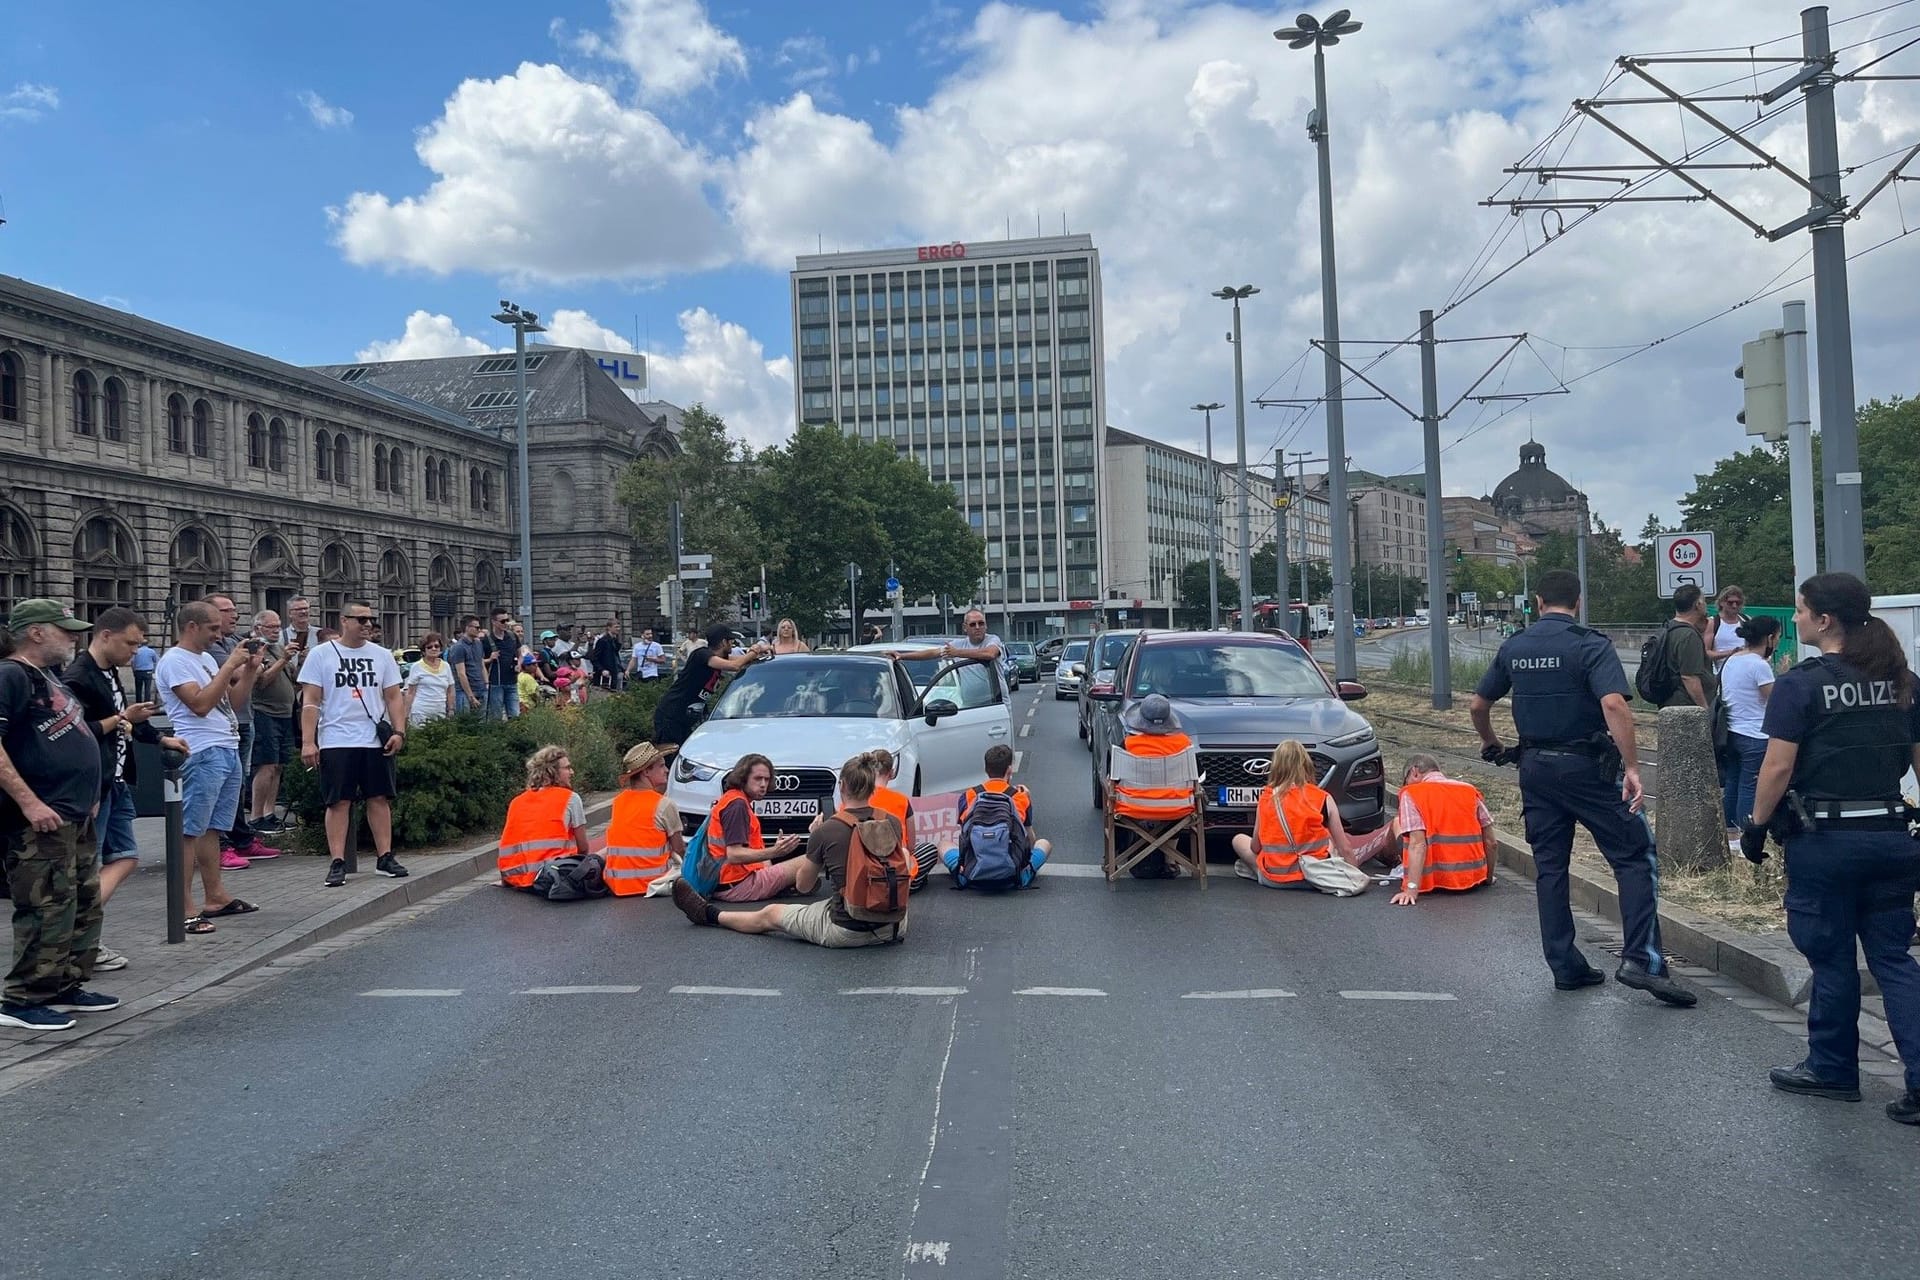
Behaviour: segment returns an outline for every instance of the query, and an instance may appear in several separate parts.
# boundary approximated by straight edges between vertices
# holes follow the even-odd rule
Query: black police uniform
[[[1902,709],[1896,681],[1871,679],[1833,654],[1805,661],[1777,679],[1762,723],[1766,736],[1799,745],[1787,798],[1780,803],[1803,828],[1786,838],[1788,934],[1812,967],[1806,1069],[1823,1083],[1844,1087],[1858,1084],[1858,1021],[1861,988],[1854,954],[1856,937],[1882,993],[1890,1029],[1905,1065],[1907,1088],[1920,1091],[1920,968],[1908,948],[1915,926],[1913,895],[1920,890],[1920,844],[1910,837],[1899,788],[1920,736],[1920,698]]]
[[[1616,877],[1625,937],[1624,960],[1637,962],[1656,976],[1667,972],[1657,921],[1655,845],[1645,820],[1621,798],[1618,755],[1608,735],[1600,700],[1608,694],[1631,695],[1624,670],[1609,641],[1563,614],[1551,613],[1504,642],[1475,693],[1491,702],[1512,691],[1512,710],[1520,741],[1519,775],[1525,830],[1536,864],[1536,896],[1544,955],[1558,983],[1582,982],[1592,967],[1577,948],[1569,895],[1569,867],[1575,822],[1585,826],[1610,864]]]

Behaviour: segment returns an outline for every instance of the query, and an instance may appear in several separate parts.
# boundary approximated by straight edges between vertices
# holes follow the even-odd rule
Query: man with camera
[[[303,733],[302,762],[319,772],[331,862],[324,885],[342,887],[347,877],[346,849],[351,833],[352,803],[363,800],[377,855],[376,872],[395,879],[410,874],[392,854],[391,799],[397,792],[393,758],[404,744],[406,725],[399,668],[391,652],[369,641],[375,617],[369,603],[353,600],[340,612],[341,638],[318,644],[301,667]]]

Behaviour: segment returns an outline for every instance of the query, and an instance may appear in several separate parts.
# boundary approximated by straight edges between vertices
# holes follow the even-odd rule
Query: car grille
[[[1264,767],[1257,773],[1247,769],[1247,762],[1256,760],[1264,764],[1270,753],[1251,749],[1237,752],[1201,752],[1198,757],[1199,765],[1210,787],[1266,786],[1267,776]],[[1328,772],[1335,767],[1335,761],[1319,753],[1311,752],[1310,757],[1318,781],[1325,778]]]
[[[776,765],[773,785],[768,794],[770,799],[814,798],[832,795],[836,784],[836,775],[832,770],[816,768],[783,768]]]

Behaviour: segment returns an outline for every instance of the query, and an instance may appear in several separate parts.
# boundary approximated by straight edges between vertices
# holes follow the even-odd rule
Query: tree
[[[629,510],[634,536],[651,550],[635,566],[636,588],[648,595],[660,578],[672,576],[670,506],[677,500],[681,508],[682,555],[711,554],[714,574],[699,608],[688,606],[682,619],[697,628],[731,614],[733,603],[752,586],[758,586],[761,565],[778,561],[779,549],[761,531],[747,503],[751,477],[750,449],[728,434],[723,420],[697,403],[686,411],[680,436],[681,453],[669,459],[637,459],[622,476],[615,492]]]
[[[1177,607],[1191,625],[1204,627],[1208,622],[1209,598],[1208,560],[1187,561],[1182,570],[1177,585]],[[1217,568],[1218,589],[1217,593],[1221,622],[1226,624],[1230,611],[1239,606],[1239,585],[1220,564]]]
[[[1270,539],[1254,552],[1251,562],[1253,586],[1257,596],[1271,597],[1277,585],[1274,542]],[[1308,561],[1308,598],[1302,603],[1324,602],[1330,600],[1332,588],[1330,567],[1323,561]],[[1291,556],[1291,548],[1287,566],[1288,586],[1287,593],[1289,601],[1299,599],[1300,564]]]

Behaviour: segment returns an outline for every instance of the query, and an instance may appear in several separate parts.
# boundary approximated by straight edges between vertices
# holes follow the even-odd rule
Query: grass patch
[[[1432,688],[1433,667],[1430,653],[1424,650],[1413,652],[1400,650],[1393,655],[1388,670],[1388,677],[1396,683]],[[1451,679],[1454,689],[1470,689],[1476,687],[1490,666],[1489,659],[1452,654],[1450,664]]]

